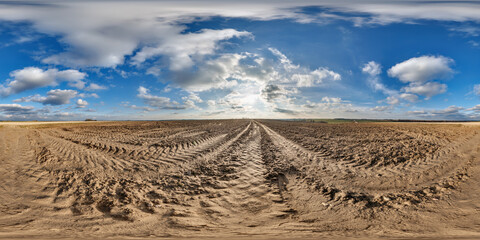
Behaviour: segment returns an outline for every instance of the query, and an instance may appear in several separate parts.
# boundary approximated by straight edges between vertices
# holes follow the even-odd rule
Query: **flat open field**
[[[360,237],[415,238],[480,238],[480,126],[473,124],[369,123],[332,124],[265,120],[206,120],[200,121],[123,122],[58,123],[51,124],[7,125],[0,127],[0,238],[131,238],[136,237],[257,238],[314,238],[322,236],[330,238]]]

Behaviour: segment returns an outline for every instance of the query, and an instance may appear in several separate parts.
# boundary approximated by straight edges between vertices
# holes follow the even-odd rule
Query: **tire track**
[[[283,154],[288,157],[297,169],[301,169],[307,184],[315,183],[320,191],[331,199],[347,201],[352,199],[356,202],[366,201],[370,205],[382,206],[393,202],[403,204],[420,203],[427,200],[442,198],[447,192],[465,180],[469,167],[473,161],[471,157],[462,158],[448,153],[453,152],[471,153],[476,151],[477,147],[476,143],[480,142],[480,134],[459,142],[453,143],[435,157],[436,165],[428,164],[429,168],[418,167],[415,172],[398,170],[384,167],[366,168],[332,160],[309,150],[287,139],[263,124],[258,123],[272,139],[273,143],[281,149]],[[416,165],[414,163],[410,169],[415,169]]]
[[[231,167],[223,174],[218,184],[208,189],[208,194],[188,205],[197,205],[202,211],[193,213],[188,211],[189,207],[174,206],[170,220],[171,226],[193,228],[207,226],[211,228],[230,231],[234,234],[252,234],[259,229],[266,230],[276,228],[283,222],[288,222],[295,212],[285,201],[282,191],[286,191],[286,178],[273,182],[267,178],[268,170],[262,158],[261,137],[260,128],[257,123],[252,122],[247,129],[231,141],[222,152],[215,153],[219,165]]]

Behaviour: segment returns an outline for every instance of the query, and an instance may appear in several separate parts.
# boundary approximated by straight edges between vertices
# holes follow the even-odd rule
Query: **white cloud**
[[[0,87],[0,95],[4,96],[8,96],[14,94],[33,89],[48,86],[57,86],[60,82],[65,81],[69,82],[69,85],[73,86],[77,88],[82,89],[85,84],[83,80],[86,76],[86,74],[78,71],[79,70],[66,70],[60,71],[57,69],[51,69],[45,70],[35,67],[26,67],[26,68],[14,71],[9,74],[14,79],[9,81],[4,85]]]
[[[327,81],[337,81],[341,80],[341,75],[325,67],[321,67],[312,71],[309,68],[293,64],[289,58],[277,49],[273,48],[269,48],[267,49],[275,55],[280,62],[277,64],[277,68],[272,68],[271,64],[262,58],[258,58],[256,62],[261,68],[255,73],[259,74],[258,79],[268,80],[272,81],[273,80],[285,83],[293,82],[298,87],[312,87],[326,82]],[[256,72],[251,71],[252,74]]]
[[[389,96],[388,98],[387,96],[386,102],[391,105],[396,105],[400,103],[400,101],[398,97],[396,96]]]
[[[388,110],[391,109],[391,106],[374,106],[376,107],[369,109],[372,111],[379,112],[383,112]]]
[[[138,65],[155,56],[163,55],[168,57],[170,61],[170,69],[176,71],[185,69],[194,65],[193,57],[213,54],[217,47],[217,43],[222,40],[227,40],[234,37],[252,36],[249,32],[239,31],[232,29],[213,30],[209,29],[204,29],[195,33],[182,34],[172,39],[167,39],[166,41],[155,47],[144,47],[137,53],[132,58],[134,64]],[[155,73],[155,71],[151,71],[150,72]]]
[[[323,102],[330,103],[339,103],[344,102],[341,98],[335,97],[330,97],[324,96],[326,97],[322,97],[321,101]]]
[[[169,98],[165,97],[157,96],[150,94],[148,89],[142,86],[140,86],[137,91],[138,91],[137,97],[138,97],[143,100],[145,104],[146,104],[154,109],[168,109],[172,110],[181,109],[185,109],[186,107],[181,105],[177,102],[173,101]]]
[[[218,36],[218,31],[212,36],[205,33],[200,35],[184,36],[185,24],[215,16],[259,20],[290,19],[301,23],[320,22],[332,19],[345,19],[353,21],[357,24],[386,24],[394,22],[412,22],[417,19],[455,21],[480,21],[480,6],[472,1],[455,2],[451,1],[428,1],[422,2],[411,0],[388,2],[374,0],[354,1],[307,0],[293,1],[278,1],[274,3],[265,0],[229,1],[171,1],[167,2],[143,1],[61,1],[44,1],[40,4],[2,4],[0,8],[0,19],[8,21],[30,22],[38,32],[59,36],[62,42],[68,46],[64,52],[46,57],[43,62],[71,66],[88,66],[113,67],[124,63],[125,56],[133,54],[135,50],[140,49],[139,60],[143,61],[141,55],[147,57],[162,53],[170,57],[172,61],[172,68],[176,69],[190,63],[192,53],[208,52],[214,42],[227,39],[242,32],[235,30],[227,30]],[[332,11],[314,15],[305,14],[298,9],[306,6],[318,6]],[[337,15],[333,12],[361,13],[362,16],[345,17]],[[176,55],[180,51],[187,51],[184,53]]]
[[[433,80],[440,79],[445,79],[451,77],[454,71],[449,67],[453,62],[453,60],[449,58],[441,56],[422,56],[420,57],[412,58],[405,61],[397,64],[388,70],[389,76],[398,78],[401,81],[405,83],[409,82],[416,83],[421,83]]]
[[[418,1],[412,0],[384,2],[386,1],[365,0],[367,1],[340,1],[330,2],[330,6],[339,8],[342,10],[350,12],[360,12],[373,15],[365,18],[358,17],[356,20],[356,25],[373,24],[381,24],[383,25],[392,23],[403,22],[412,23],[416,20],[428,20],[451,21],[463,22],[464,21],[480,21],[480,16],[477,14],[480,9],[479,4],[473,1]]]
[[[299,113],[307,113],[314,114],[318,115],[320,113],[324,114],[328,113],[332,114],[333,113],[337,113],[356,112],[359,110],[349,102],[337,97],[324,97],[318,102],[312,102],[307,100],[305,105],[293,107],[291,108],[294,109]]]
[[[385,94],[388,95],[398,95],[398,92],[394,90],[390,89],[382,83],[380,78],[379,75],[381,74],[382,70],[381,71],[382,66],[378,63],[374,61],[370,61],[362,67],[362,72],[366,74],[368,74],[368,84],[376,91],[380,91]]]
[[[203,101],[198,95],[194,93],[190,93],[188,97],[183,97],[181,98],[185,100],[188,99],[194,102],[198,103],[202,103]]]
[[[238,70],[240,60],[246,56],[239,54],[225,54],[215,59],[209,60],[199,66],[197,71],[182,71],[174,72],[172,78],[173,84],[181,87],[189,91],[196,92],[208,90],[214,88],[225,88],[235,86],[237,83],[232,77]]]
[[[414,94],[408,93],[403,93],[398,96],[403,99],[413,103],[414,102],[418,101],[418,96]]]
[[[407,112],[407,114],[416,116],[420,117],[424,119],[450,120],[467,120],[478,119],[479,116],[474,114],[464,112],[469,110],[471,109],[465,109],[464,107],[456,106],[452,105],[444,109],[422,110],[411,111]]]
[[[100,85],[95,83],[90,83],[88,87],[85,88],[86,91],[90,91],[105,90],[108,88],[105,86]]]
[[[455,106],[450,106],[444,109],[439,110],[435,110],[431,111],[432,114],[437,115],[449,115],[458,114],[459,112],[460,111],[465,109],[463,107]]]
[[[23,106],[19,104],[0,104],[0,119],[17,120],[39,119],[41,118],[40,112],[44,112],[45,111],[39,110],[34,110],[36,109],[32,106]]]
[[[77,104],[77,108],[86,108],[84,107],[88,106],[88,102],[82,99],[78,99],[76,103]]]
[[[230,91],[225,95],[216,96],[216,100],[208,101],[207,105],[215,110],[227,112],[236,116],[245,116],[245,114],[263,114],[267,111],[278,109],[288,110],[288,107],[295,107],[294,103],[301,92],[298,88],[325,86],[341,79],[341,75],[324,67],[320,67],[314,70],[304,66],[296,65],[285,55],[276,49],[270,48],[269,51],[273,53],[275,59],[270,59],[258,54],[254,54],[246,52],[238,54],[224,54],[217,58],[209,60],[202,65],[198,66],[198,70],[187,74],[186,72],[177,73],[173,83],[193,93],[203,92],[207,90],[221,92]],[[190,103],[184,98],[184,104],[194,108],[194,102]]]
[[[51,90],[47,92],[47,96],[33,95],[35,96],[23,97],[24,98],[14,100],[14,102],[36,102],[41,103],[44,105],[58,105],[69,104],[71,99],[77,96],[77,91],[73,90],[68,90],[54,89],[56,90]]]
[[[208,100],[207,103],[208,106],[212,107],[216,106],[216,104],[215,100]]]
[[[295,65],[284,55],[276,49],[268,49],[274,52],[279,61],[275,61],[275,59],[266,59],[256,54],[246,52],[234,54],[223,54],[216,58],[206,61],[202,64],[198,65],[196,71],[173,71],[172,76],[172,84],[191,92],[200,92],[212,89],[228,89],[237,86],[242,82],[256,82],[264,85],[270,83],[278,85],[281,84],[302,87],[313,87],[333,81],[337,81],[341,80],[341,75],[327,68],[323,67],[313,70],[303,66]]]
[[[396,93],[392,95],[387,97],[384,101],[391,105],[396,105],[401,103],[401,100],[405,100],[411,103],[418,101],[418,96],[414,94],[408,93]]]
[[[474,85],[473,89],[473,93],[476,95],[480,95],[480,84],[475,84],[477,85]]]
[[[49,1],[41,6],[24,4],[1,5],[0,10],[0,20],[29,22],[37,31],[59,37],[65,48],[64,52],[45,57],[43,62],[69,66],[85,66],[114,67],[124,63],[125,58],[144,63],[139,68],[145,67],[148,73],[159,75],[160,62],[147,61],[162,55],[170,65],[164,66],[173,69],[171,87],[180,87],[195,93],[215,89],[225,89],[241,86],[245,82],[251,82],[258,86],[256,94],[260,96],[261,89],[268,85],[276,85],[285,90],[285,99],[292,99],[292,93],[287,93],[300,86],[315,86],[341,80],[341,75],[329,69],[296,65],[282,53],[276,49],[271,52],[278,57],[278,62],[246,54],[226,54],[219,57],[206,56],[217,52],[224,40],[239,37],[246,37],[251,35],[241,29],[203,30],[189,34],[185,24],[215,16],[226,17],[238,17],[257,20],[290,19],[303,23],[317,21],[321,18],[339,18],[333,12],[366,13],[361,17],[346,18],[355,21],[359,24],[384,24],[394,22],[412,22],[416,19],[467,21],[480,21],[479,6],[471,1],[456,2],[442,1],[421,2],[408,0],[400,2],[384,2],[372,0],[358,1],[281,1],[273,3],[261,0],[257,1],[248,0],[239,2],[227,1],[183,1],[177,2],[129,1],[67,2]],[[433,95],[435,91],[424,89],[433,86],[432,79],[426,80],[421,84],[408,79],[428,79],[432,76],[419,74],[415,76],[400,74],[398,77],[410,85],[400,91],[390,90],[378,80],[371,85],[388,95],[414,102],[416,94]],[[310,16],[298,11],[300,6],[321,6],[325,9],[331,9],[332,13],[324,13]],[[138,95],[148,102],[159,102],[162,98],[147,92]],[[86,89],[83,82],[69,81],[70,85]],[[365,72],[372,76],[379,76],[373,68]],[[191,71],[182,70],[198,63],[198,67]],[[9,95],[11,90],[2,90],[3,95]],[[236,98],[241,99],[247,93],[240,93]],[[435,79],[443,79],[444,75],[438,74]]]
[[[471,108],[470,108],[466,110],[471,111],[480,112],[480,104],[478,105],[477,105]]]
[[[295,89],[291,91],[290,91],[281,86],[273,84],[267,84],[261,91],[261,95],[266,101],[271,102],[272,102],[278,99],[285,99],[289,94],[298,92]]]
[[[34,107],[30,106],[23,106],[19,104],[0,104],[0,112],[6,113],[8,114],[17,113],[21,113],[28,112],[34,109]]]
[[[99,98],[99,95],[95,93],[80,93],[76,96],[83,98]]]
[[[462,33],[466,35],[467,36],[471,36],[476,37],[480,36],[480,27],[476,26],[468,25],[464,25],[466,26],[453,27],[449,29],[449,30]]]
[[[320,68],[305,74],[292,74],[291,79],[297,82],[297,86],[300,87],[311,87],[320,84],[324,83],[324,81],[337,81],[341,80],[341,75],[333,71],[329,70],[325,68]]]
[[[381,65],[378,63],[374,61],[371,61],[364,65],[363,69],[362,67],[362,72],[369,74],[371,76],[379,76],[377,75],[381,74]]]
[[[285,69],[285,70],[289,71],[294,70],[299,68],[299,66],[292,63],[290,59],[288,59],[286,55],[285,55],[277,49],[275,48],[268,48],[280,61],[280,62]]]
[[[455,62],[451,59],[443,56],[422,56],[420,57],[411,58],[403,62],[397,64],[388,70],[389,76],[398,78],[402,83],[407,83],[409,84],[400,90],[404,93],[398,94],[392,94],[391,98],[386,101],[392,104],[398,104],[399,99],[404,99],[410,102],[416,102],[418,99],[418,95],[424,96],[426,100],[427,100],[436,95],[444,93],[447,91],[447,85],[432,80],[438,80],[450,78],[454,72],[449,66]]]
[[[182,97],[182,100],[184,100],[184,104],[186,107],[187,108],[193,108],[199,110],[201,109],[195,104],[198,103],[203,103],[203,101],[199,96],[194,93],[190,93],[189,96]]]
[[[436,95],[443,93],[445,93],[447,89],[447,85],[436,82],[428,82],[423,84],[421,83],[412,83],[406,87],[403,88],[404,91],[407,92],[413,93],[424,96],[428,99]]]
[[[217,49],[219,41],[227,40],[233,37],[251,36],[248,32],[226,29],[216,30],[206,29],[196,33],[184,33],[186,28],[185,24],[206,17],[220,15],[214,9],[210,11],[211,7],[194,9],[193,5],[199,5],[194,3],[185,8],[185,3],[157,3],[149,1],[123,2],[82,2],[70,3],[53,1],[41,6],[25,5],[9,5],[8,9],[0,8],[0,20],[32,22],[35,29],[42,33],[60,36],[62,42],[68,46],[64,52],[48,56],[43,59],[43,63],[77,67],[113,67],[124,64],[126,56],[132,55],[136,50],[141,49],[133,57],[134,63],[140,63],[150,58],[163,54],[171,60],[171,68],[176,70],[192,65],[192,57],[213,53]]]
[[[262,100],[259,92],[252,92],[258,87],[250,86],[246,86],[245,84],[244,88],[240,88],[231,92],[222,98],[217,101],[217,105],[221,106],[226,107],[229,112],[242,113],[259,113],[258,107]]]

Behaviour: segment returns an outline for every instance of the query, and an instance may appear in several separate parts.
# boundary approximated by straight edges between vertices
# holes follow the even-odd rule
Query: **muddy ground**
[[[182,237],[195,238],[335,238],[357,237],[366,238],[480,238],[480,126],[471,124],[370,123],[334,124],[278,121],[272,120],[211,120],[205,121],[115,122],[34,124],[11,124],[0,127],[0,238],[178,238]]]

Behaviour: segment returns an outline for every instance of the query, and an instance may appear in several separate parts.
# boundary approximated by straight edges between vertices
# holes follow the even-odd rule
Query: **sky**
[[[450,120],[480,120],[480,1],[409,0],[398,1],[354,0],[283,1],[263,0],[230,1],[226,0],[186,1],[0,1],[0,120],[83,120],[88,118],[102,120],[226,119],[235,118],[348,118]]]

